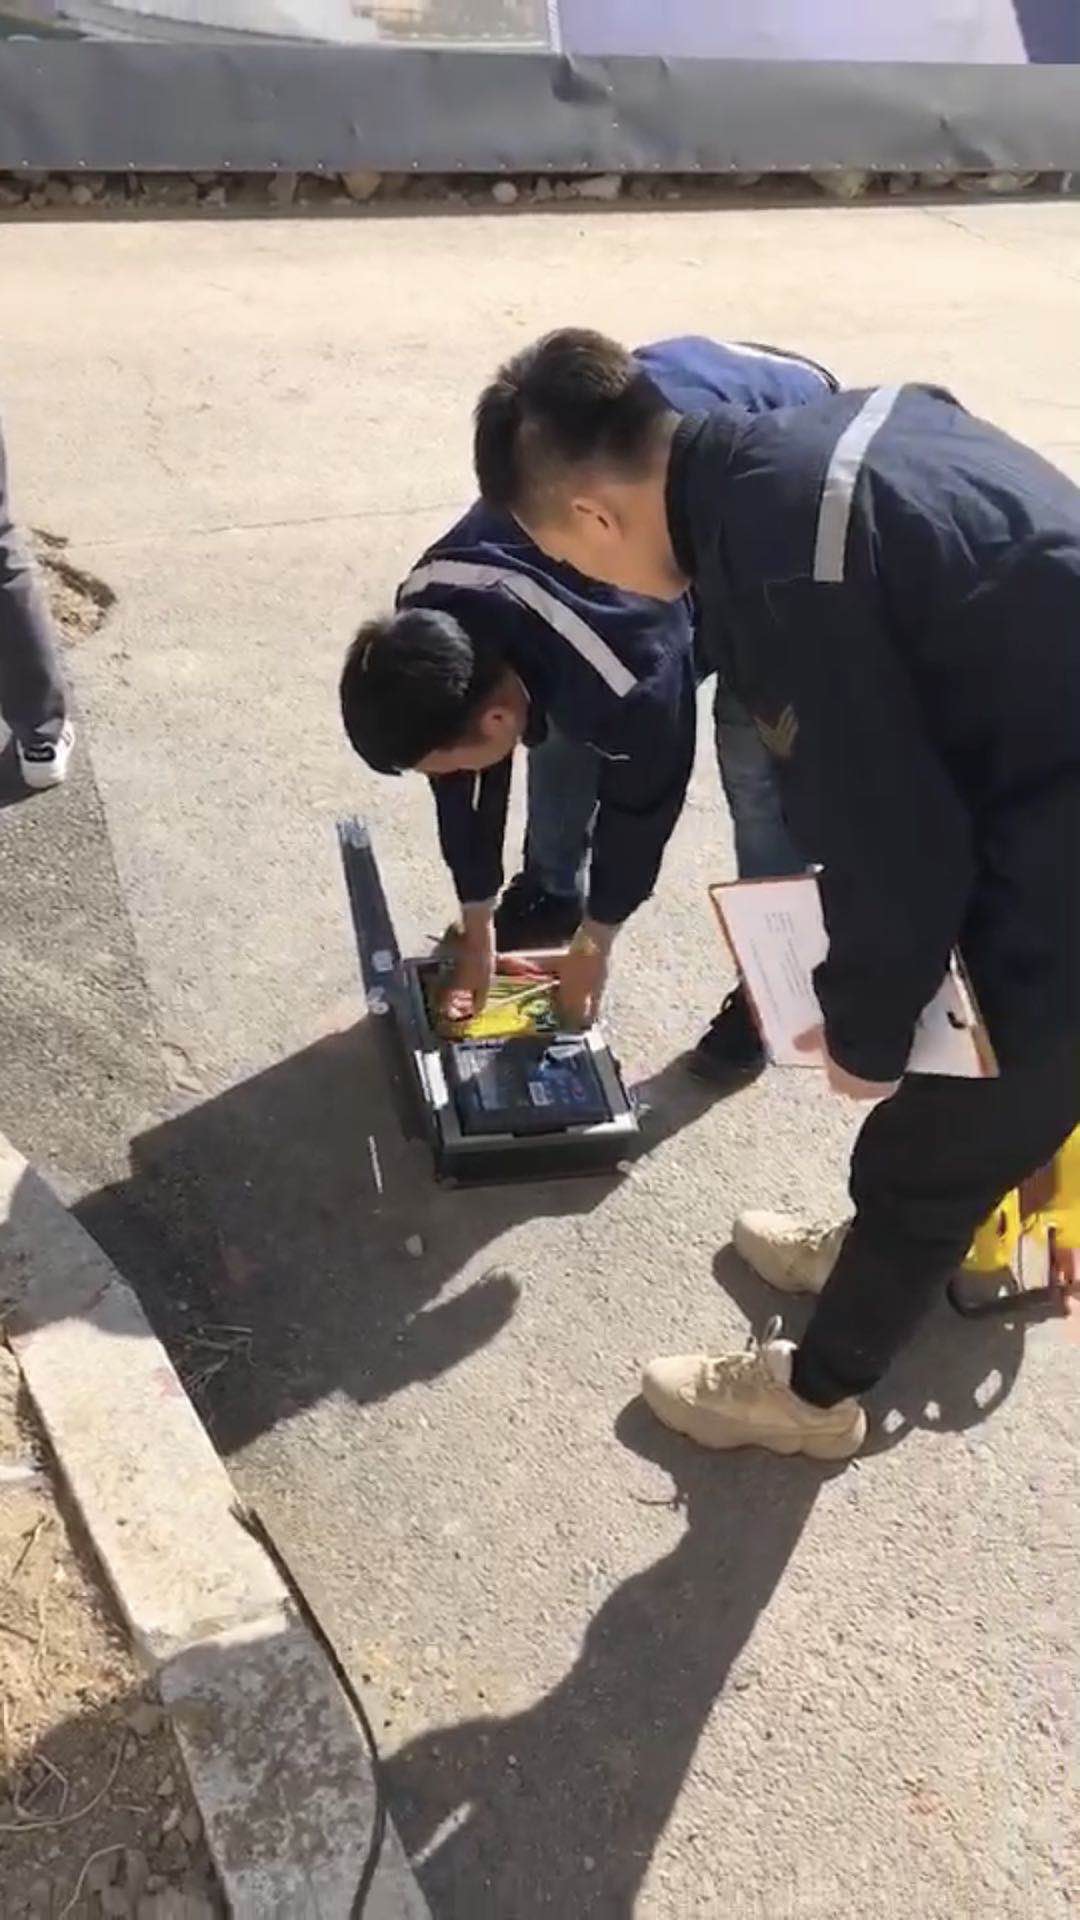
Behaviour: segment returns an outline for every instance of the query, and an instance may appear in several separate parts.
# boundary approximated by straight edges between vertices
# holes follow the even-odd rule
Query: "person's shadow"
[[[14,737],[9,735],[5,738],[0,725],[0,811],[18,805],[32,797],[31,792],[24,782],[18,760]]]
[[[440,1920],[630,1919],[658,1838],[664,1831],[704,1726],[723,1694],[734,1663],[784,1574],[827,1471],[804,1461],[783,1463],[752,1452],[728,1457],[719,1476],[716,1458],[665,1430],[637,1399],[621,1415],[616,1428],[622,1444],[668,1470],[687,1526],[674,1551],[618,1587],[589,1622],[578,1658],[561,1682],[532,1707],[506,1718],[482,1717],[424,1734],[389,1759],[386,1772],[394,1818]]]
[[[385,1023],[368,1018],[147,1132],[133,1141],[131,1178],[80,1201],[75,1213],[137,1291],[225,1453],[336,1389],[362,1404],[379,1401],[415,1382],[434,1379],[497,1335],[514,1311],[520,1285],[512,1274],[495,1268],[454,1286],[472,1258],[521,1221],[589,1212],[605,1199],[617,1174],[449,1191],[435,1182],[426,1145],[405,1135],[410,1112],[386,1045]],[[649,1085],[639,1153],[646,1153],[706,1112],[712,1100],[675,1064]]]

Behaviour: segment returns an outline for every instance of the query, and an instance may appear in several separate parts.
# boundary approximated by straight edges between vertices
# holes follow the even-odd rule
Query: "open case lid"
[[[388,1002],[398,1002],[404,990],[401,954],[373,849],[370,827],[360,816],[338,820],[337,830],[362,976],[370,1012],[386,1012]]]

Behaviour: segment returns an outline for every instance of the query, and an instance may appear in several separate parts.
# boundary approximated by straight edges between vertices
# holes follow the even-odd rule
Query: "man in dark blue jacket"
[[[479,503],[425,553],[399,590],[397,616],[365,628],[342,677],[343,712],[353,744],[376,767],[416,766],[433,776],[441,844],[461,903],[465,936],[456,986],[479,999],[487,991],[494,949],[560,944],[577,930],[584,906],[576,881],[592,831],[587,927],[565,971],[563,997],[571,1015],[583,1020],[596,1011],[613,931],[649,896],[684,797],[693,755],[695,655],[691,604],[627,596],[546,559],[513,520]],[[688,338],[641,348],[635,357],[680,414],[731,404],[750,411],[804,403],[835,387],[832,377],[808,360],[773,349]],[[795,871],[803,864],[787,833],[769,758],[747,716],[721,688],[715,705],[718,757],[733,816],[740,872],[746,877]],[[489,762],[490,745],[462,744],[451,730],[476,721],[475,700],[441,713],[434,733],[422,713],[440,669],[454,673],[449,654],[461,632],[491,659],[494,649],[524,690],[512,736],[496,732],[500,753]],[[699,1071],[729,1085],[751,1078],[764,1061],[741,994],[730,997],[693,1057]],[[512,744],[522,737],[531,747],[526,865],[498,905]],[[516,704],[512,697],[494,710],[508,720]]]
[[[648,1369],[644,1389],[659,1416],[710,1446],[760,1445],[839,1458],[860,1445],[866,1420],[855,1396],[873,1385],[1003,1194],[1050,1159],[1080,1120],[1080,491],[1044,461],[931,388],[906,387],[846,393],[766,415],[677,416],[624,350],[596,335],[566,331],[517,356],[484,394],[477,412],[477,470],[485,498],[519,517],[546,552],[634,591],[679,596],[693,583],[705,643],[777,758],[788,820],[800,848],[819,863],[830,950],[815,979],[823,1025],[815,1039],[835,1088],[880,1103],[861,1132],[852,1163],[853,1224],[824,1236],[767,1215],[737,1224],[736,1244],[774,1285],[822,1292],[799,1350],[769,1333],[752,1354],[733,1358],[679,1357]],[[999,1058],[1000,1077],[983,1081],[904,1076],[914,1027],[957,947],[965,959]]]

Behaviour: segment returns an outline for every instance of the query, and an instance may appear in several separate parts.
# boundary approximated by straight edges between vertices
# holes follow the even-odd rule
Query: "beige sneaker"
[[[760,1210],[744,1212],[735,1220],[732,1243],[742,1259],[767,1283],[782,1291],[820,1293],[831,1273],[849,1228],[849,1221],[828,1227],[812,1224],[795,1216]]]
[[[860,1448],[866,1433],[866,1416],[858,1402],[849,1398],[830,1408],[818,1408],[800,1399],[789,1386],[794,1343],[781,1337],[781,1321],[777,1317],[769,1322],[760,1340],[752,1339],[746,1352],[714,1358],[704,1354],[663,1358],[651,1362],[643,1372],[642,1391],[647,1404],[665,1425],[710,1449],[731,1449],[753,1444],[786,1455],[801,1453],[820,1460],[847,1459]]]

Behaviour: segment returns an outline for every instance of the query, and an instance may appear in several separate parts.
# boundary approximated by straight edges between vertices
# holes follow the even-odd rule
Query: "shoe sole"
[[[690,1417],[683,1421],[670,1409],[657,1406],[646,1391],[642,1393],[646,1403],[662,1424],[708,1450],[730,1451],[753,1446],[784,1456],[801,1455],[822,1461],[832,1461],[850,1458],[859,1451],[866,1437],[867,1419],[861,1408],[858,1422],[845,1434],[796,1434],[766,1430],[750,1435],[740,1431],[727,1437],[719,1434],[706,1438],[696,1430]]]
[[[685,1056],[685,1067],[689,1075],[699,1082],[713,1086],[717,1090],[735,1092],[747,1087],[763,1074],[767,1063],[763,1060],[742,1068],[732,1067],[722,1068],[701,1054],[700,1050],[695,1049]]]
[[[57,771],[50,767],[47,771],[39,767],[27,766],[20,761],[20,772],[23,784],[29,791],[40,792],[48,791],[64,785],[67,779],[67,769]]]

